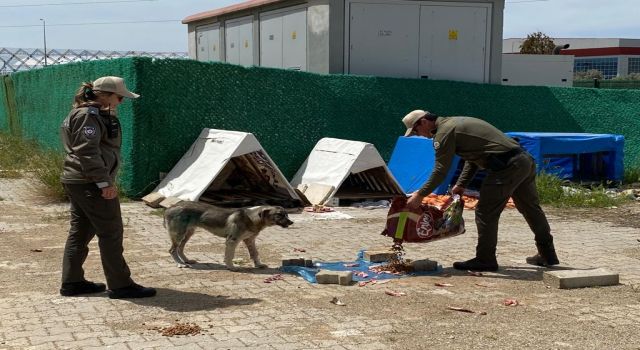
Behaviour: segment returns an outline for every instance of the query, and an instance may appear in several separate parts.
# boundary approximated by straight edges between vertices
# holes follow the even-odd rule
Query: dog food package
[[[458,195],[454,195],[448,201],[443,204],[442,208],[424,204],[414,211],[409,211],[406,207],[407,197],[394,197],[391,204],[388,214],[385,229],[381,234],[394,238],[394,241],[399,243],[406,242],[428,242],[440,239],[459,235],[465,233],[464,222],[462,215],[464,204],[462,198]]]

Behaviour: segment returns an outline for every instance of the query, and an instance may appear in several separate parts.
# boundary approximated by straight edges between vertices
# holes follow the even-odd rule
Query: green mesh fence
[[[120,181],[130,196],[141,196],[153,189],[161,172],[168,172],[205,127],[252,132],[287,177],[291,178],[320,137],[332,137],[372,142],[387,161],[398,137],[405,131],[400,120],[410,109],[423,108],[442,115],[465,115],[479,117],[506,131],[579,132],[623,134],[626,138],[625,165],[640,166],[640,91],[572,88],[521,87],[424,80],[313,74],[265,68],[247,68],[221,63],[205,63],[189,60],[155,60],[144,58],[135,58],[60,66],[14,75],[19,114],[24,134],[52,147],[58,147],[58,125],[68,111],[73,92],[81,81],[104,75],[122,75],[133,91],[140,93],[142,97],[134,102],[127,102],[119,109],[125,135],[123,152],[125,168]],[[46,101],[41,104],[32,101]]]
[[[0,131],[7,132],[9,131],[9,117],[8,102],[7,98],[8,98],[6,89],[5,84],[5,80],[9,80],[9,77],[1,76],[0,74]]]

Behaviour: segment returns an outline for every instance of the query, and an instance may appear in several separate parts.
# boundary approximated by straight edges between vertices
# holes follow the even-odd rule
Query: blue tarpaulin
[[[624,139],[623,135],[604,134],[517,132],[508,132],[507,135],[518,139],[522,147],[532,155],[537,165],[537,171],[553,174],[563,179],[579,181],[584,180],[603,180],[622,181],[624,172],[623,155]],[[424,137],[416,136],[406,137],[402,136],[398,138],[389,162],[388,167],[406,193],[411,193],[419,189],[428,179],[435,164],[435,156],[432,140]],[[432,192],[439,195],[446,194],[448,188],[453,186],[460,172],[460,158],[456,155],[444,181]],[[483,174],[479,171],[474,182],[481,178]],[[474,190],[474,185],[469,187]]]
[[[397,141],[388,164],[388,167],[400,185],[403,189],[405,193],[411,193],[417,191],[426,182],[430,175],[435,163],[435,154],[432,140],[424,137],[416,136],[407,137],[401,136]],[[432,192],[440,195],[446,193],[452,181],[458,165],[460,158],[456,156],[449,171],[444,181]]]
[[[553,174],[565,179],[574,180],[588,179],[593,180],[608,180],[619,181],[623,179],[624,169],[623,158],[624,136],[611,134],[563,133],[515,132],[508,132],[507,135],[517,138],[522,147],[530,153],[536,161],[538,172],[542,171]]]
[[[353,281],[360,282],[360,281],[383,280],[422,275],[432,275],[442,273],[442,268],[439,264],[437,270],[431,271],[399,275],[386,273],[377,273],[369,270],[369,267],[383,265],[386,263],[372,263],[364,259],[364,249],[358,252],[356,261],[340,262],[316,262],[313,268],[298,266],[284,266],[280,268],[283,272],[298,274],[310,283],[317,283],[315,276],[319,270],[342,271],[353,271]],[[363,277],[356,274],[358,272],[363,272],[367,274],[367,277]]]

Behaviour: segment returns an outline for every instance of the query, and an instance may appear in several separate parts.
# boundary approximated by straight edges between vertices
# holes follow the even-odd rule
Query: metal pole
[[[40,19],[43,23],[43,32],[44,50],[44,65],[46,68],[47,64],[47,56],[46,37],[46,23],[45,19]]]

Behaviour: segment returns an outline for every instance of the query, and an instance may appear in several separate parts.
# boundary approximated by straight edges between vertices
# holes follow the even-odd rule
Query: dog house
[[[253,134],[249,133],[205,128],[179,161],[149,196],[157,198],[174,198],[187,201],[200,201],[219,206],[238,207],[257,205],[277,205],[289,208],[302,206],[301,199],[262,147]]]
[[[291,184],[303,192],[311,204],[323,204],[330,203],[332,198],[336,198],[341,202],[378,199],[388,199],[395,195],[403,195],[402,189],[387,167],[384,161],[374,146],[369,143],[331,138],[323,138],[317,143],[308,157],[293,178]]]
[[[189,56],[200,61],[220,61],[248,66],[252,65],[322,73],[354,74],[412,78],[452,80],[499,84],[501,80],[502,31],[504,0],[322,0],[249,0],[241,3],[188,16],[182,22],[188,25]]]

